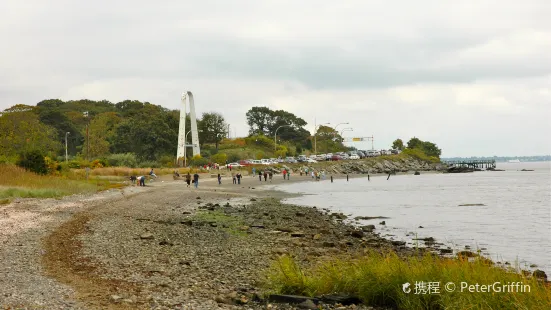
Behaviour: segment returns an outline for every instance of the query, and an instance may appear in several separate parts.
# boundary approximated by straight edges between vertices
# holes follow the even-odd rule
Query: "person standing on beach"
[[[256,169],[254,166],[252,169],[252,176],[254,177],[256,174]]]
[[[222,180],[221,175],[219,172],[217,177],[218,181],[218,184],[221,185],[221,178]]]
[[[267,180],[268,174],[269,173],[265,170],[263,174],[263,176],[266,183]]]
[[[188,172],[185,178],[187,185],[187,187],[190,187],[191,180],[191,176],[189,172]]]
[[[269,173],[269,178],[270,182],[272,182],[273,174],[273,173],[271,170]]]
[[[193,177],[193,181],[195,188],[198,188],[199,176],[196,172]]]
[[[232,176],[233,184],[237,184],[237,179],[235,173],[232,173]]]
[[[262,179],[262,173],[259,169],[258,174],[259,180],[261,183]]]
[[[289,170],[287,173],[287,180],[289,180],[290,176],[290,175],[291,174]]]
[[[347,182],[349,181],[349,177],[348,172],[346,176]]]
[[[285,168],[283,171],[283,178],[285,181],[286,177],[287,171]]]
[[[311,171],[311,176],[313,180],[315,177],[315,172],[313,171]]]
[[[242,173],[239,173],[236,175],[238,184],[242,184],[240,183],[241,181],[242,175],[240,174]]]

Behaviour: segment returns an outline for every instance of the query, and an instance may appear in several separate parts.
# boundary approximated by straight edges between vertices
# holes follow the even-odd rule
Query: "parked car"
[[[297,160],[293,157],[287,157],[285,160],[285,162],[290,163],[297,163]]]
[[[357,154],[353,154],[351,155],[350,155],[349,159],[354,160],[360,159],[360,158]]]
[[[307,158],[306,161],[308,163],[317,163],[317,160],[311,158]]]
[[[271,165],[271,161],[268,159],[262,159],[260,160],[262,165]]]
[[[233,168],[237,168],[242,167],[244,166],[236,162],[235,162],[233,163],[228,164],[228,166],[232,167]]]
[[[252,163],[254,165],[260,165],[263,163],[259,160],[253,160]]]
[[[336,155],[332,155],[328,160],[335,161],[341,160],[342,158],[341,156],[334,154]]]
[[[248,166],[252,164],[249,160],[240,160],[238,163],[243,166]]]

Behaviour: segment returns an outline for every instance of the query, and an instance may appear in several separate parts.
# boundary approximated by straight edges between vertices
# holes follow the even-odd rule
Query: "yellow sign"
[[[363,141],[363,138],[352,138],[352,141]]]

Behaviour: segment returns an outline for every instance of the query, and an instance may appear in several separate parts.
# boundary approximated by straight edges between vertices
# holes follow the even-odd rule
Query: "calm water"
[[[393,239],[411,241],[407,234],[412,232],[420,237],[434,237],[440,242],[460,250],[469,245],[473,249],[481,249],[494,260],[519,264],[523,268],[531,264],[537,264],[539,268],[551,274],[551,162],[535,162],[533,163],[498,163],[497,168],[507,170],[498,172],[480,172],[461,174],[432,174],[393,176],[387,181],[386,176],[372,177],[370,182],[365,178],[347,180],[337,180],[332,184],[328,180],[320,182],[306,182],[277,186],[276,189],[297,193],[309,194],[303,196],[285,200],[290,203],[328,208],[354,216],[385,216],[387,226],[378,225],[381,220],[362,221],[362,224],[375,224],[382,236],[391,235]],[[484,204],[484,206],[458,206],[463,204]],[[535,171],[522,172],[521,169],[534,169]]]

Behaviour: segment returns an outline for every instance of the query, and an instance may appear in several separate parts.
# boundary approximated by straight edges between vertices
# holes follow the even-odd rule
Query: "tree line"
[[[33,106],[19,104],[0,112],[0,161],[14,161],[21,153],[38,150],[55,159],[65,155],[65,143],[67,143],[67,152],[70,157],[78,157],[91,160],[105,158],[113,154],[133,154],[140,161],[174,162],[177,149],[180,114],[180,110],[171,110],[155,104],[133,100],[126,100],[115,103],[105,100],[96,101],[84,99],[64,101],[57,99],[48,99],[40,102]],[[295,154],[314,149],[314,140],[318,141],[315,149],[320,153],[343,151],[350,149],[343,145],[343,140],[339,133],[329,126],[319,126],[313,136],[306,128],[307,121],[289,112],[282,110],[272,110],[266,107],[253,107],[246,112],[246,121],[249,128],[249,138],[261,142],[247,145],[262,145],[273,140],[277,131],[277,148],[272,155],[284,156],[290,153]],[[205,112],[197,121],[203,158],[217,154],[221,144],[226,143],[226,148],[234,142],[225,140],[228,136],[228,125],[223,115],[217,112]],[[440,156],[440,150],[432,143],[414,138],[408,142],[408,147],[421,149],[430,156]],[[188,114],[186,120],[186,129],[191,129],[191,122]],[[403,143],[399,138],[395,148],[403,148]],[[273,144],[264,148],[274,147]]]

